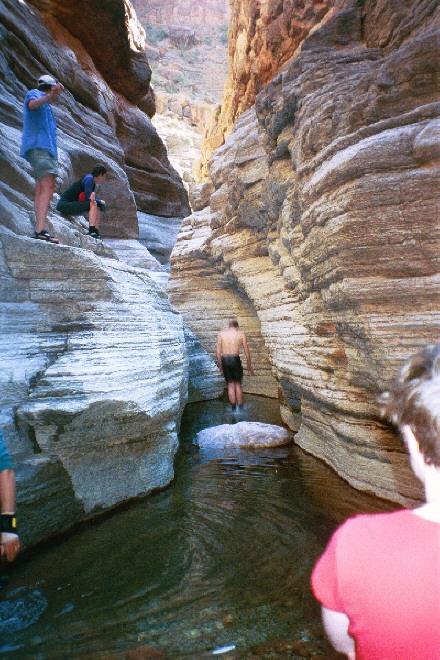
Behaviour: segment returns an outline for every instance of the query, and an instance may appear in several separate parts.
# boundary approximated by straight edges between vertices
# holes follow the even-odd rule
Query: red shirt
[[[440,524],[423,519],[409,510],[404,510],[387,514],[362,515],[348,520],[335,532],[324,553],[318,561],[312,575],[312,586],[315,596],[326,608],[345,613],[350,621],[349,632],[356,642],[356,660],[440,660]]]

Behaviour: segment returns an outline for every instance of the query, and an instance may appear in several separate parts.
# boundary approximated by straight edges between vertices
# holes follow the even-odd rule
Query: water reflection
[[[332,656],[321,632],[318,608],[309,590],[310,570],[336,524],[355,511],[378,511],[391,506],[356,492],[321,464],[296,448],[266,449],[262,452],[200,450],[189,443],[197,431],[209,425],[224,423],[231,416],[224,401],[188,406],[182,426],[183,448],[177,462],[175,483],[167,490],[87,526],[14,567],[7,588],[2,589],[7,609],[1,611],[3,630],[1,652],[19,657],[77,657],[83,654],[94,657],[141,646],[155,647],[173,658],[203,656],[222,646],[235,645],[232,657],[248,657],[253,649],[260,657],[288,657],[296,654]],[[277,409],[270,400],[252,396],[243,415],[258,422],[280,423]]]

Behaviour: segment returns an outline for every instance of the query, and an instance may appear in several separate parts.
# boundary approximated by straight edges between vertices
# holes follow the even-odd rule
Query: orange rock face
[[[224,142],[225,138],[229,134],[236,119],[254,103],[257,94],[267,82],[271,80],[280,67],[290,59],[313,28],[321,22],[335,3],[334,0],[307,0],[303,2],[292,0],[231,0],[232,12],[229,33],[229,71],[224,93],[221,111],[207,129],[202,154],[200,174],[201,179],[207,172],[206,165],[214,150]]]

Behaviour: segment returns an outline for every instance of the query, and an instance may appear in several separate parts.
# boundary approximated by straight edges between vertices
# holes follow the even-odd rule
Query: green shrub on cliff
[[[226,44],[228,43],[228,25],[226,24],[224,25],[219,26],[218,30],[219,34],[219,39],[221,43]]]
[[[153,45],[157,45],[161,41],[168,37],[168,30],[162,26],[156,25],[145,25],[144,28],[146,33],[147,41]]]

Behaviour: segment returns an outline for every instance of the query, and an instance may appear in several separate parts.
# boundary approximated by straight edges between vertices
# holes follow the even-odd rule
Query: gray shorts
[[[41,179],[50,174],[57,176],[58,172],[58,160],[46,150],[38,147],[27,152],[26,157],[30,163],[34,171],[34,175],[37,180]]]

